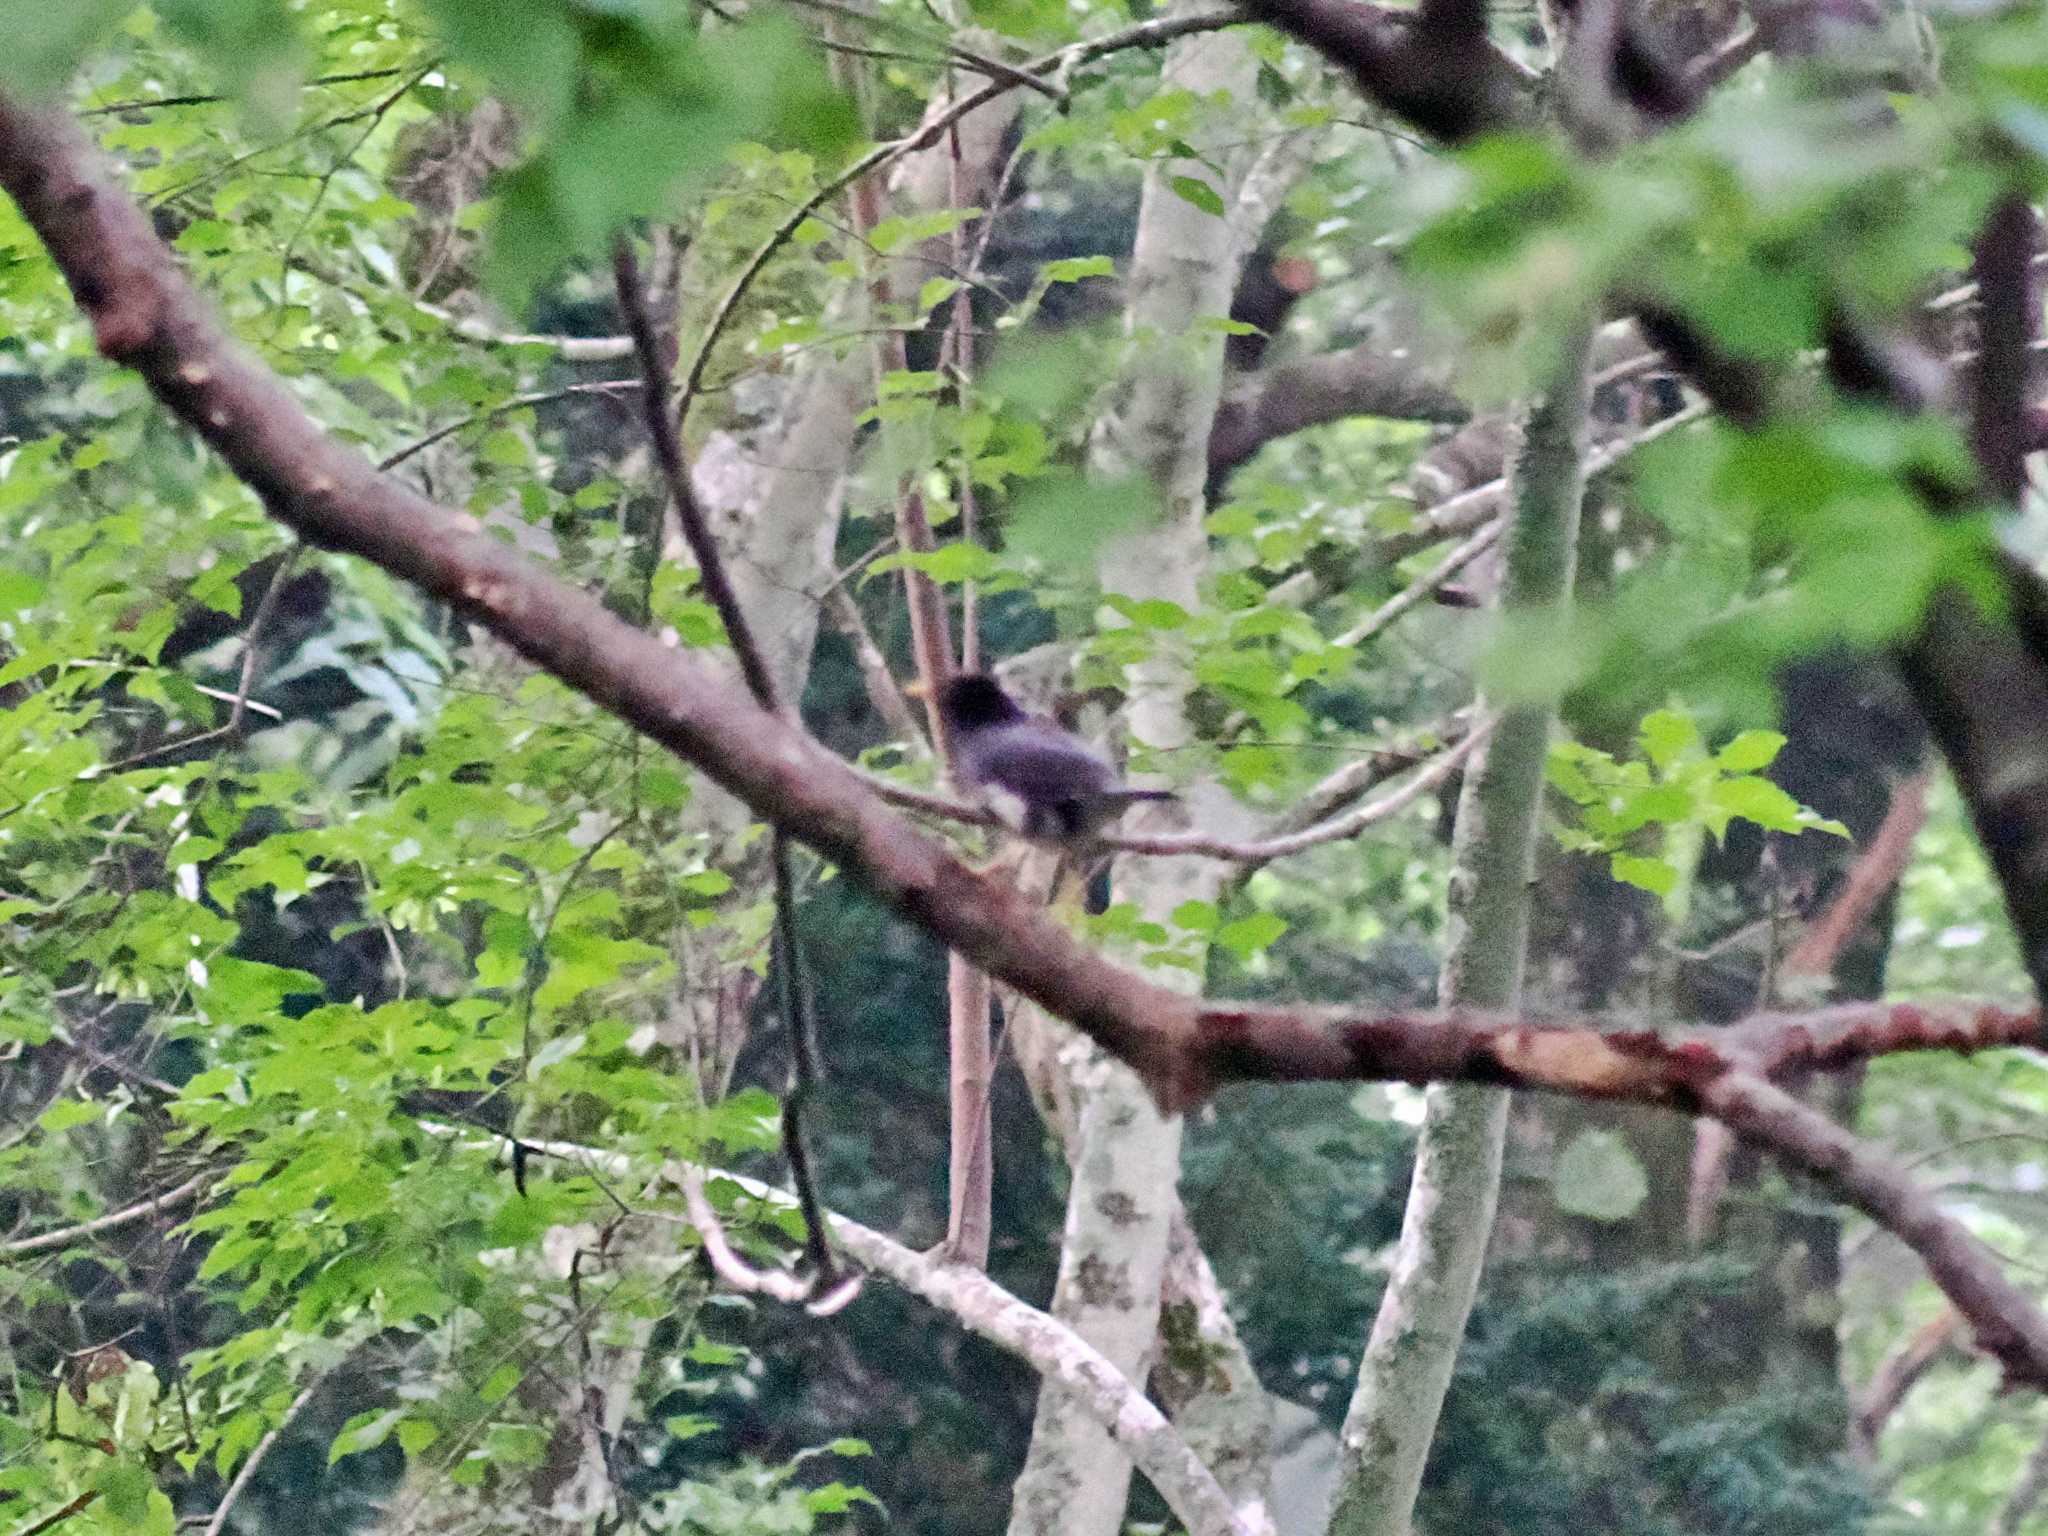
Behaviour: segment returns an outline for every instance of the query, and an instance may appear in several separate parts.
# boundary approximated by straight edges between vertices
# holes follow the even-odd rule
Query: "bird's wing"
[[[1115,787],[1115,777],[1107,762],[1076,739],[1043,722],[1027,721],[980,732],[962,744],[962,766],[971,782],[1003,788],[1033,804],[1045,805],[1096,797]]]

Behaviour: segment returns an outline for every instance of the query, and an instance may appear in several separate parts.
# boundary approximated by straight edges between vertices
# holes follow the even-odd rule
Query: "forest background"
[[[9,1531],[1092,1532],[1930,1533],[2047,1530],[2047,1089],[2029,997],[2048,971],[2048,627],[2034,496],[2048,29],[2037,6],[1769,0],[1130,8],[1106,0],[689,5],[663,0],[88,0],[8,10],[0,108],[0,1363],[0,1519]],[[944,736],[903,685],[982,665],[1179,799],[1057,872],[947,791]]]

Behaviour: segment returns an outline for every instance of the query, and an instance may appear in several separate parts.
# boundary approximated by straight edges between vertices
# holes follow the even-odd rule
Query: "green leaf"
[[[1113,276],[1115,272],[1114,260],[1105,254],[1064,258],[1047,262],[1039,268],[1038,282],[1043,285],[1074,283],[1091,278]]]
[[[293,106],[304,59],[303,41],[293,9],[282,0],[156,0],[155,8],[174,32],[202,52],[236,89],[270,115],[283,120]]]
[[[1285,933],[1289,924],[1274,913],[1258,912],[1229,922],[1216,931],[1213,940],[1242,961],[1269,946]]]
[[[124,1526],[141,1526],[149,1515],[150,1495],[157,1489],[146,1467],[136,1461],[120,1458],[107,1463],[99,1472],[93,1483],[108,1512]]]
[[[278,1013],[292,997],[317,999],[324,993],[324,982],[311,973],[228,956],[217,956],[209,962],[205,991],[210,1003],[237,1018],[252,1019]]]
[[[478,1389],[478,1395],[481,1401],[488,1405],[502,1401],[518,1386],[524,1375],[524,1368],[516,1363],[508,1362],[497,1367]]]
[[[1102,479],[1065,471],[1032,480],[1012,505],[1005,544],[1008,552],[1058,571],[1070,571],[1092,566],[1102,544],[1155,522],[1160,506],[1157,493],[1148,480],[1135,479]]]
[[[1771,765],[1788,739],[1779,732],[1767,730],[1748,730],[1736,736],[1715,754],[1714,763],[1727,773],[1753,773]]]
[[[397,1427],[397,1434],[402,1450],[408,1459],[415,1458],[439,1438],[440,1432],[437,1426],[423,1419],[409,1418],[401,1421]]]
[[[42,580],[24,569],[0,569],[0,613],[10,613],[33,606],[41,597],[45,589]]]
[[[982,213],[980,208],[939,209],[933,212],[880,219],[869,233],[868,242],[879,254],[891,254],[905,244],[932,239],[948,234]]]
[[[893,562],[919,570],[938,584],[955,584],[971,580],[984,580],[998,569],[999,563],[992,553],[980,545],[958,540],[928,552],[903,554],[893,558]]]
[[[1546,780],[1577,805],[1588,805],[1601,800],[1602,793],[1580,764],[1587,763],[1604,765],[1611,768],[1613,761],[1604,754],[1568,741],[1560,741],[1553,746],[1546,762]]]
[[[1606,1222],[1625,1220],[1638,1210],[1649,1193],[1644,1168],[1621,1134],[1602,1130],[1587,1130],[1574,1137],[1560,1155],[1551,1180],[1558,1207],[1571,1214]]]
[[[1611,872],[1616,880],[1651,892],[1661,898],[1670,895],[1678,882],[1678,870],[1664,859],[1616,853],[1611,860]]]
[[[382,1444],[405,1415],[402,1407],[382,1410],[370,1410],[353,1416],[331,1442],[327,1463],[330,1467],[344,1457],[373,1449]]]
[[[920,288],[916,305],[918,314],[927,314],[940,304],[951,298],[965,286],[959,279],[941,276],[928,279]]]
[[[483,76],[509,100],[523,109],[543,131],[568,112],[576,85],[580,48],[570,14],[564,6],[544,0],[428,0],[427,10],[456,58]]]
[[[1165,599],[1132,599],[1116,593],[1105,596],[1106,605],[1139,627],[1156,630],[1177,630],[1185,628],[1192,618],[1189,612],[1179,604]]]
[[[1196,208],[1220,218],[1225,214],[1225,207],[1222,197],[1208,182],[1196,177],[1183,175],[1170,178],[1169,186],[1176,195]]]
[[[1775,783],[1757,776],[1744,776],[1721,780],[1708,789],[1710,804],[1727,817],[1739,817],[1773,831],[1795,832],[1803,830],[1802,809],[1791,795]]]
[[[92,1101],[66,1097],[52,1102],[38,1118],[37,1123],[42,1130],[55,1134],[100,1120],[110,1106]]]
[[[1267,334],[1256,325],[1226,316],[1212,315],[1198,315],[1191,323],[1189,329],[1193,334],[1206,334],[1236,337]]]
[[[819,155],[833,154],[850,142],[859,128],[851,104],[826,78],[818,50],[785,17],[755,16],[699,41],[694,29],[661,21],[638,8],[610,10],[605,25],[578,30],[566,80],[562,80],[559,22],[546,20],[553,7],[536,15],[548,35],[533,44],[539,59],[530,62],[527,43],[484,35],[488,28],[511,34],[535,12],[536,0],[517,0],[517,15],[482,0],[440,0],[440,17],[456,45],[487,64],[494,80],[527,65],[545,76],[543,119],[552,115],[535,155],[500,181],[487,278],[509,307],[522,311],[539,285],[571,259],[597,255],[628,220],[662,212],[701,190],[741,139],[795,143]]]
[[[1645,754],[1660,771],[1667,770],[1688,752],[1698,747],[1700,739],[1697,725],[1691,716],[1664,708],[1644,717],[1639,729],[1639,740]]]
[[[866,1503],[878,1509],[882,1507],[879,1501],[867,1490],[835,1481],[804,1493],[804,1505],[809,1512],[823,1514],[844,1514],[858,1503]]]

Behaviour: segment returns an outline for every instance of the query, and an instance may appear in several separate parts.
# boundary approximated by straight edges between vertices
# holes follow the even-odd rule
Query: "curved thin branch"
[[[637,390],[642,387],[639,380],[609,380],[575,384],[559,388],[516,395],[479,410],[410,441],[378,461],[377,468],[388,472],[436,444],[469,428],[517,410],[586,395],[604,396]]]
[[[718,613],[744,679],[756,702],[766,711],[779,713],[781,705],[773,676],[749,626],[690,479],[674,417],[668,409],[669,367],[648,309],[637,263],[627,239],[622,236],[614,248],[615,287],[642,374],[644,416],[668,496],[698,567],[699,582]]]
[[[731,1246],[721,1219],[705,1193],[703,1170],[693,1165],[681,1165],[678,1174],[690,1218],[715,1273],[733,1289],[748,1294],[759,1294],[787,1304],[803,1304],[815,1316],[829,1316],[845,1308],[861,1291],[858,1271],[839,1279],[821,1293],[819,1285],[786,1270],[757,1268],[746,1263]],[[838,1219],[827,1213],[826,1222]]]
[[[1092,840],[1107,852],[1158,857],[1206,857],[1256,866],[1327,843],[1345,840],[1399,813],[1446,779],[1488,732],[1482,728],[1470,732],[1422,765],[1416,776],[1394,791],[1354,810],[1297,827],[1292,810],[1274,819],[1266,836],[1228,840],[1201,833],[1144,834],[1104,832]],[[988,809],[939,792],[916,788],[862,772],[860,777],[878,796],[894,804],[966,824],[1002,829],[1005,824]],[[1389,764],[1373,753],[1363,777],[1382,778],[1413,761]],[[1324,798],[1341,798],[1342,791]]]
[[[89,1507],[99,1496],[101,1489],[94,1487],[81,1492],[49,1514],[29,1523],[15,1532],[13,1536],[41,1536]]]
[[[307,1384],[293,1399],[278,1422],[257,1443],[239,1469],[206,1524],[202,1536],[220,1536],[228,1516],[258,1469],[283,1433],[296,1419],[312,1399],[325,1378],[324,1373]]]
[[[1495,544],[1503,531],[1503,521],[1497,518],[1482,525],[1479,531],[1447,552],[1437,563],[1351,628],[1330,643],[1342,647],[1356,647],[1376,635],[1395,619],[1437,591],[1443,584]]]
[[[1144,1392],[1063,1322],[1017,1298],[976,1269],[949,1260],[943,1248],[921,1253],[844,1215],[827,1210],[823,1218],[841,1248],[869,1270],[883,1276],[1071,1392],[1106,1427],[1188,1530],[1201,1536],[1257,1536],[1238,1516],[1214,1475]],[[723,1229],[702,1193],[706,1178],[728,1180],[754,1200],[787,1209],[795,1197],[769,1184],[728,1170],[675,1160],[664,1165],[661,1176],[683,1190],[693,1224],[723,1241]],[[731,1283],[789,1301],[805,1300],[809,1287],[785,1285],[777,1272],[747,1267],[727,1245],[725,1263],[713,1255],[714,1268]],[[633,1162],[623,1154],[573,1143],[531,1143],[529,1149],[620,1178],[632,1173]],[[479,1128],[420,1121],[427,1133],[451,1139],[475,1133]],[[491,1144],[509,1140],[501,1134],[485,1131]],[[708,1228],[699,1223],[700,1213],[712,1216]]]
[[[1507,476],[1500,476],[1434,504],[1412,527],[1383,538],[1372,549],[1376,560],[1392,561],[1420,551],[1445,538],[1474,530],[1496,515],[1507,490]],[[1585,471],[1588,483],[1611,472],[1639,450],[1707,415],[1707,406],[1695,402],[1626,437],[1599,446],[1588,454]],[[1651,367],[1657,354],[1645,354],[1622,365],[1632,370]]]
[[[1253,1528],[1240,1519],[1213,1472],[1194,1454],[1173,1424],[1135,1383],[1064,1323],[1014,1297],[976,1269],[911,1250],[880,1233],[837,1215],[831,1218],[832,1231],[846,1251],[868,1267],[962,1323],[970,1331],[1029,1363],[1045,1380],[1065,1390],[1108,1430],[1190,1533],[1253,1536]]]
[[[1913,1333],[1902,1347],[1885,1358],[1856,1403],[1851,1424],[1852,1449],[1866,1462],[1873,1462],[1885,1427],[1908,1393],[1944,1355],[1965,1343],[1961,1316],[1951,1307],[1944,1307],[1934,1319]]]
[[[1383,782],[1428,760],[1424,752],[1415,746],[1395,745],[1365,752],[1353,761],[1343,764],[1302,794],[1295,804],[1269,819],[1262,834],[1269,838],[1297,832],[1323,821]],[[1472,727],[1471,711],[1461,709],[1433,729],[1416,733],[1423,740],[1433,735],[1439,750],[1456,744]]]
[[[1014,88],[1016,77],[1060,75],[1083,63],[1127,49],[1161,46],[1180,36],[1236,25],[1250,19],[1235,8],[1184,17],[1165,17],[1135,24],[1100,38],[1057,49],[1000,78],[994,78],[922,122],[914,132],[871,148],[800,202],[755,251],[716,305],[684,373],[678,410],[678,430],[701,386],[713,350],[736,312],[740,302],[769,261],[822,206],[865,177],[910,154],[932,147],[949,129],[976,110]]]
[[[791,0],[801,7],[905,37],[947,54],[961,66],[994,80],[1004,80],[1013,85],[1042,93],[1055,102],[1064,102],[1065,96],[1056,86],[1020,67],[966,47],[955,39],[871,10],[844,3],[840,0]]]
[[[1768,46],[1764,30],[1753,23],[1740,29],[1714,48],[1695,59],[1687,66],[1686,75],[1689,83],[1696,92],[1703,93],[1731,78],[1749,63],[1766,51]]]
[[[2027,1459],[1992,1529],[1991,1536],[2019,1536],[2030,1515],[2048,1490],[2048,1435],[2043,1435]]]
[[[209,1170],[172,1189],[114,1212],[63,1228],[0,1243],[0,1258],[17,1258],[35,1253],[62,1249],[84,1238],[121,1228],[183,1205],[199,1197],[218,1174]]]
[[[1119,834],[1104,836],[1103,844],[1120,852],[1161,856],[1201,856],[1259,865],[1325,844],[1354,837],[1366,828],[1394,816],[1448,778],[1490,733],[1490,726],[1481,726],[1441,753],[1397,789],[1351,811],[1296,832],[1250,840],[1219,839],[1202,834]]]

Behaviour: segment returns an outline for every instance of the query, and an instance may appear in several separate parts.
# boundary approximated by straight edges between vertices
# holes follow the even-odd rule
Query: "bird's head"
[[[981,673],[960,673],[947,678],[937,689],[937,701],[948,723],[957,729],[974,729],[1007,724],[1028,718],[1025,712],[992,677]]]

